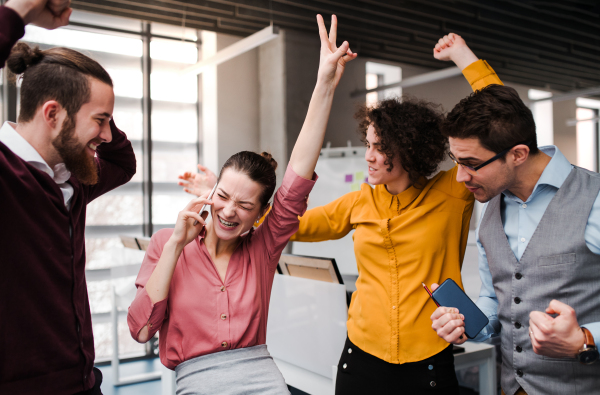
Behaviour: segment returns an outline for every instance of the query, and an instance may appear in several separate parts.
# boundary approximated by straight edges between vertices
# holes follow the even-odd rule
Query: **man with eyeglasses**
[[[491,85],[464,98],[448,115],[442,129],[449,138],[451,159],[458,165],[457,180],[464,183],[479,202],[485,203],[477,233],[480,273],[482,285],[477,305],[488,317],[490,322],[474,340],[481,341],[495,335],[501,335],[502,365],[501,383],[504,394],[553,394],[598,393],[600,386],[600,370],[599,355],[593,339],[600,339],[600,174],[571,165],[556,146],[537,147],[536,130],[532,114],[513,88],[497,85]],[[464,318],[456,308],[440,307],[432,314],[433,328],[446,341],[456,344],[465,343]],[[462,42],[455,42],[450,51],[459,51]]]

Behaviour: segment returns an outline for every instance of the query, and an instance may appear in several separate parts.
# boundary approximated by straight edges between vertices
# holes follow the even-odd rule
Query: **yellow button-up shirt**
[[[347,326],[349,339],[363,350],[387,362],[396,364],[419,361],[438,353],[449,345],[431,329],[430,317],[436,307],[422,287],[421,282],[429,284],[451,278],[462,286],[460,273],[468,236],[469,225],[474,203],[473,195],[456,178],[457,166],[448,171],[441,171],[429,180],[423,179],[417,184],[426,185],[420,189],[413,186],[397,195],[391,195],[383,184],[372,187],[362,183],[361,190],[347,194],[329,204],[307,211],[301,219],[299,230],[291,240],[313,242],[342,238],[354,228],[353,241],[359,274],[349,310]],[[465,68],[463,73],[475,91],[493,83],[502,84],[487,62],[480,60]]]

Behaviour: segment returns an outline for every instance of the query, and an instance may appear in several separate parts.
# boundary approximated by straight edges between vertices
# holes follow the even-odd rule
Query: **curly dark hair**
[[[413,185],[422,177],[428,177],[437,170],[439,163],[444,159],[448,149],[448,139],[441,134],[441,125],[443,121],[443,116],[439,105],[410,97],[393,98],[380,101],[373,108],[363,104],[354,115],[359,123],[359,130],[362,135],[362,141],[366,143],[366,136],[369,125],[373,124],[376,133],[380,140],[380,150],[386,157],[385,164],[388,172],[392,170],[394,157],[398,156],[403,169],[409,174],[410,181]]]

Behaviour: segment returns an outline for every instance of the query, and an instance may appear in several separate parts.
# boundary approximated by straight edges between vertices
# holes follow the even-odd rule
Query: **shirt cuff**
[[[593,322],[595,323],[581,324],[579,325],[586,328],[589,330],[593,337],[596,347],[600,348],[600,322]]]
[[[137,291],[139,292],[129,308],[127,320],[130,331],[132,337],[137,341],[140,330],[145,326],[148,325],[148,329],[151,336],[159,330],[166,316],[167,298],[154,304],[151,300],[144,287]]]
[[[480,59],[466,67],[462,72],[474,91],[481,89],[488,85],[493,84],[502,84],[492,67],[484,60]]]
[[[318,178],[317,174],[313,172],[313,176],[311,180],[306,179],[296,174],[291,165],[288,164],[281,186],[277,192],[282,200],[289,201],[306,201]],[[301,213],[297,215],[303,215],[306,210],[306,205],[304,205]]]

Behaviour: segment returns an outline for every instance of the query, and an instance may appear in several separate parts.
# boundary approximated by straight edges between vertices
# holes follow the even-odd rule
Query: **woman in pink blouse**
[[[128,324],[134,340],[145,342],[160,330],[159,343],[161,363],[177,372],[177,393],[230,394],[275,394],[288,393],[284,380],[266,349],[267,316],[272,283],[280,255],[288,240],[298,229],[298,217],[306,210],[306,199],[316,180],[314,170],[323,141],[334,92],[347,63],[356,57],[346,41],[338,48],[336,44],[336,18],[332,15],[331,30],[328,36],[322,17],[317,15],[321,41],[321,55],[317,81],[304,124],[296,142],[281,186],[276,192],[270,214],[259,229],[253,230],[251,225],[266,212],[276,184],[274,159],[249,152],[241,152],[232,156],[221,169],[215,194],[210,202],[204,196],[192,200],[178,216],[174,229],[163,229],[153,236],[136,282],[138,290],[128,314]],[[211,205],[211,220],[205,221],[197,213],[206,202]]]

